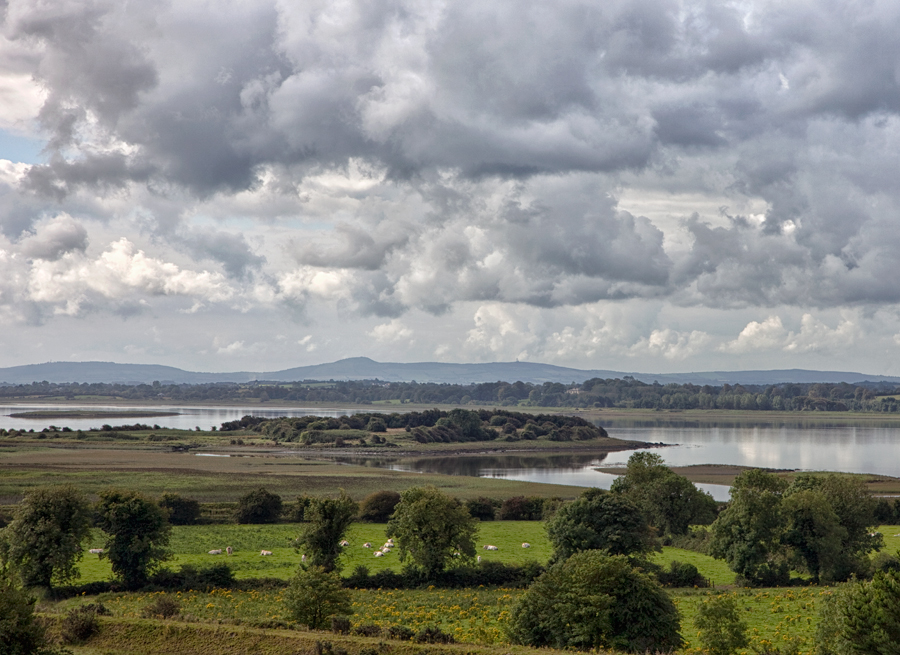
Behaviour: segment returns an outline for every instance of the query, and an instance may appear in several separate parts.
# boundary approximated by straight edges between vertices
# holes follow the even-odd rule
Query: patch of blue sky
[[[41,153],[46,144],[44,140],[26,136],[19,135],[7,130],[0,129],[0,159],[5,159],[10,161],[30,164],[41,163],[45,160],[45,156]]]

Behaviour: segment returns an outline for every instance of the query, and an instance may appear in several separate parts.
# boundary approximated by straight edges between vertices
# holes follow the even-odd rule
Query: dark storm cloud
[[[438,313],[460,300],[496,300],[552,306],[613,298],[672,296],[679,302],[715,306],[895,302],[899,295],[880,277],[900,263],[898,180],[900,85],[895,62],[900,61],[900,6],[879,2],[726,3],[643,0],[540,2],[269,2],[223,4],[214,11],[200,3],[35,2],[11,1],[3,24],[8,39],[32,48],[33,74],[48,91],[39,119],[49,135],[49,161],[28,170],[18,189],[29,202],[10,203],[20,214],[3,220],[6,235],[32,226],[22,213],[49,203],[135,191],[194,202],[257,192],[274,169],[282,176],[277,193],[296,196],[300,182],[324,171],[346,172],[352,160],[384,172],[377,189],[400,188],[420,209],[418,216],[393,216],[367,188],[341,191],[356,206],[331,215],[326,205],[305,217],[338,227],[290,249],[299,266],[358,270],[350,295],[362,310],[390,317],[413,305]],[[684,251],[666,251],[664,234],[651,221],[618,208],[615,197],[623,176],[655,178],[660,187],[761,199],[767,207],[764,218],[735,216],[716,227],[695,216],[682,223],[692,242]],[[199,258],[215,259],[235,279],[268,264],[241,236],[189,227],[188,213],[175,211],[164,237]],[[694,163],[704,179],[689,177]]]

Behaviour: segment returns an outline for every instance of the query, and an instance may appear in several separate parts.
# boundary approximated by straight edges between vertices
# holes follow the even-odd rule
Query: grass
[[[300,561],[300,556],[290,544],[302,531],[302,524],[174,526],[169,546],[173,556],[165,565],[173,570],[185,564],[201,567],[226,561],[238,579],[253,577],[272,577],[286,579],[293,575]],[[480,523],[477,543],[478,553],[484,561],[519,563],[530,560],[546,563],[552,550],[542,521],[489,521]],[[366,566],[372,574],[387,569],[398,571],[402,568],[397,549],[383,557],[373,557],[374,550],[386,542],[385,524],[353,523],[346,538],[350,543],[340,560],[346,576],[358,566]],[[86,553],[79,566],[81,583],[110,580],[111,572],[108,560]],[[95,529],[85,549],[103,547],[103,533]],[[233,555],[209,555],[207,551],[224,548],[233,547]],[[486,551],[480,547],[487,544],[498,545],[498,551]],[[272,556],[260,556],[260,550],[272,551]],[[522,542],[529,542],[532,548],[522,549]],[[374,546],[370,549],[362,547],[367,541]]]

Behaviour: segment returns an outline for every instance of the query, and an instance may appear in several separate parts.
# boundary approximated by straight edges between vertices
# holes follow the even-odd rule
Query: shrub
[[[291,581],[284,595],[284,604],[292,619],[312,629],[320,629],[325,628],[331,617],[337,615],[346,615],[352,612],[351,596],[349,591],[342,587],[341,578],[337,573],[325,571],[322,567],[310,567],[306,569],[300,569]]]
[[[746,634],[747,626],[741,619],[737,602],[733,597],[722,595],[705,600],[699,605],[695,622],[698,632],[698,638],[705,651],[711,655],[731,655],[739,649],[747,646],[749,642]]]
[[[372,637],[376,637],[381,635],[382,630],[379,625],[371,623],[367,623],[352,628],[353,634],[361,636]]]
[[[492,499],[484,497],[477,498],[466,501],[466,508],[472,517],[484,521],[491,521],[495,519],[496,508],[495,503]]]
[[[662,585],[672,587],[708,587],[708,582],[700,573],[695,565],[688,563],[680,562],[676,560],[671,562],[668,571],[661,571],[656,575]]]
[[[388,521],[393,513],[396,506],[400,501],[401,497],[398,492],[387,490],[382,490],[371,494],[362,501],[358,517],[360,521],[366,521],[378,523],[383,523]]]
[[[240,498],[235,514],[236,521],[241,524],[264,524],[277,522],[281,515],[282,509],[282,500],[280,496],[261,487]]]
[[[66,613],[60,624],[60,636],[64,644],[81,644],[99,631],[98,615],[109,614],[108,610],[101,604],[90,604],[75,608]]]
[[[153,603],[144,607],[142,613],[147,618],[161,618],[166,619],[174,617],[181,611],[181,607],[177,600],[173,597],[168,595],[158,595]]]
[[[171,525],[191,525],[197,522],[201,514],[201,510],[199,502],[193,499],[186,498],[174,493],[166,493],[161,496],[159,503],[160,506],[168,511],[168,520]]]
[[[351,627],[351,622],[349,617],[344,615],[336,615],[331,617],[331,629],[333,633],[344,635],[349,634]]]
[[[15,655],[27,655],[40,652],[45,643],[45,635],[43,626],[36,620],[33,611],[35,599],[31,597],[14,583],[4,572],[0,569],[0,646],[3,646],[3,652]]]
[[[412,629],[402,625],[393,625],[388,628],[388,635],[391,639],[407,641],[411,640],[416,634]]]
[[[501,506],[498,515],[499,520],[541,520],[543,515],[543,506],[544,502],[542,498],[534,497],[527,498],[522,496],[510,498],[504,501]]]
[[[443,632],[440,628],[436,627],[428,626],[416,633],[413,639],[416,643],[445,644],[455,643],[455,639],[450,635]]]
[[[382,418],[378,417],[372,417],[369,421],[366,427],[367,431],[375,433],[376,432],[387,432],[387,426],[385,422]]]
[[[535,581],[514,605],[507,628],[508,635],[513,642],[538,647],[551,647],[561,649],[590,650],[602,648],[635,652],[671,652],[682,645],[678,612],[671,599],[656,581],[647,574],[631,566],[624,555],[610,556],[600,550],[579,552],[566,560],[557,563]]]

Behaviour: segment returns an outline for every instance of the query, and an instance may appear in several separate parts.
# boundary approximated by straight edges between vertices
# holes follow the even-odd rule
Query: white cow
[[[364,549],[365,548],[371,548],[372,546],[373,545],[369,542],[367,542],[363,544]]]
[[[523,542],[522,544],[522,548],[530,548],[531,546],[531,544],[527,542]]]
[[[494,551],[498,550],[498,547],[494,545],[487,545],[483,546],[484,551],[485,550]]]
[[[211,555],[220,555],[222,554],[222,550],[220,549],[215,549],[208,551],[208,554]]]
[[[260,555],[263,556],[270,556],[272,555],[272,551],[265,550],[261,550]]]
[[[304,563],[307,561],[307,557],[304,553],[301,557],[301,562]]]
[[[482,558],[479,554],[479,556],[477,556],[477,562],[479,562],[479,564],[482,560]]]
[[[226,554],[228,555],[232,555],[233,553],[233,548],[230,546],[229,545],[226,549]]]
[[[375,551],[374,554],[375,557],[382,557],[383,555],[384,554],[380,551]]]
[[[342,540],[339,545],[342,547],[345,547],[350,545],[348,540]]]
[[[100,555],[104,552],[102,548],[94,548],[89,550],[89,553],[93,554]]]

